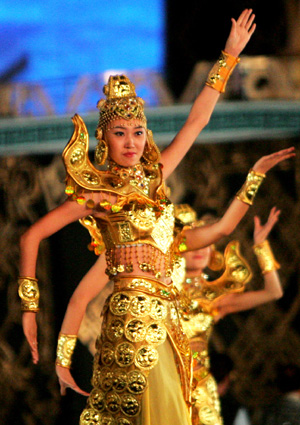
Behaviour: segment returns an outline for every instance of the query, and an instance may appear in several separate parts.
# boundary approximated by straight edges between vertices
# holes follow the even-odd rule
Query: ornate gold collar
[[[108,170],[113,174],[119,177],[121,180],[126,181],[133,186],[140,188],[146,195],[150,195],[149,194],[150,177],[146,177],[144,169],[142,164],[140,163],[130,167],[123,167],[110,160],[108,166]]]

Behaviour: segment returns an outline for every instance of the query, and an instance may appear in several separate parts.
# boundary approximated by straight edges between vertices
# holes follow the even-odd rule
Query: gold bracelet
[[[61,333],[60,333],[58,338],[57,349],[56,365],[63,366],[61,367],[70,368],[71,366],[71,361],[72,357],[75,347],[77,339],[77,335],[69,335]]]
[[[251,169],[248,174],[245,182],[241,189],[237,192],[236,197],[239,200],[249,205],[252,205],[255,197],[259,188],[265,177],[265,174],[260,173],[255,171]]]
[[[218,60],[214,65],[209,73],[207,78],[206,85],[207,85],[221,93],[225,92],[226,85],[236,65],[240,62],[240,58],[237,58],[224,51],[222,51]]]
[[[256,254],[259,265],[263,274],[267,273],[268,272],[276,270],[280,268],[280,264],[276,261],[271,248],[269,244],[268,240],[263,241],[263,242],[253,246],[254,253]]]
[[[38,280],[34,278],[28,277],[18,277],[18,293],[21,299],[21,307],[22,311],[28,311],[35,312],[39,311],[39,295]]]

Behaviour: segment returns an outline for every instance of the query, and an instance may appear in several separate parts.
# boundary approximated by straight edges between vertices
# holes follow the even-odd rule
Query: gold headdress
[[[174,206],[175,215],[175,219],[184,225],[189,225],[192,227],[201,227],[208,223],[204,220],[198,220],[196,211],[188,204],[178,204]],[[221,270],[224,266],[224,257],[221,252],[217,251],[214,245],[211,245],[211,255],[210,260],[208,266],[211,270],[216,271]]]
[[[147,121],[144,112],[144,101],[140,97],[136,96],[135,87],[133,83],[124,75],[114,75],[109,77],[108,84],[103,87],[103,92],[106,96],[106,99],[101,99],[97,104],[100,114],[98,125],[96,132],[96,137],[99,141],[95,156],[97,163],[101,165],[104,163],[108,153],[106,143],[103,139],[103,132],[109,128],[109,124],[114,120],[119,119],[125,119],[126,121],[137,120],[143,124],[147,132],[147,140],[143,156],[144,161],[149,164],[158,162],[160,158],[160,152],[152,137],[152,132],[147,129]]]
[[[124,75],[115,75],[109,77],[108,84],[103,87],[103,92],[106,96],[106,99],[102,99],[98,102],[97,106],[100,111],[100,114],[98,126],[101,130],[106,130],[111,121],[122,118],[126,120],[138,119],[146,126],[147,121],[144,112],[144,100],[136,96],[135,87],[133,83]]]

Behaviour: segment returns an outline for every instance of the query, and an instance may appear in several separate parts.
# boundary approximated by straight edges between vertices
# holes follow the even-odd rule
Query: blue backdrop
[[[23,58],[18,72],[14,74],[14,81],[38,81],[46,79],[72,77],[87,73],[97,73],[109,70],[129,70],[150,68],[159,71],[163,67],[164,57],[164,0],[88,0],[84,1],[76,0],[0,0],[0,20],[1,36],[0,53],[1,57],[0,68],[0,77],[9,68]]]

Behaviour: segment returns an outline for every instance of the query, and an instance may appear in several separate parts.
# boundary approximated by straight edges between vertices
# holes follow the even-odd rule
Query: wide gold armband
[[[239,200],[249,205],[252,205],[255,197],[259,188],[262,183],[264,178],[265,178],[265,174],[260,173],[255,171],[251,169],[247,176],[246,180],[244,184],[241,189],[237,192],[236,197]]]
[[[77,335],[69,335],[61,333],[60,333],[58,338],[57,349],[56,365],[58,365],[66,368],[70,368],[71,366],[72,361],[72,357],[76,344],[77,339]]]
[[[224,51],[222,51],[220,56],[218,60],[214,65],[209,73],[207,78],[206,85],[207,85],[221,93],[225,92],[226,85],[232,72],[237,64],[239,63],[240,59],[235,57]]]
[[[260,267],[263,274],[272,271],[280,269],[280,265],[276,260],[274,256],[271,248],[267,239],[265,241],[259,244],[253,246],[254,254],[255,252]]]
[[[22,311],[28,311],[35,312],[39,311],[39,295],[38,280],[34,278],[28,277],[18,277],[18,293],[21,299],[21,307]]]

